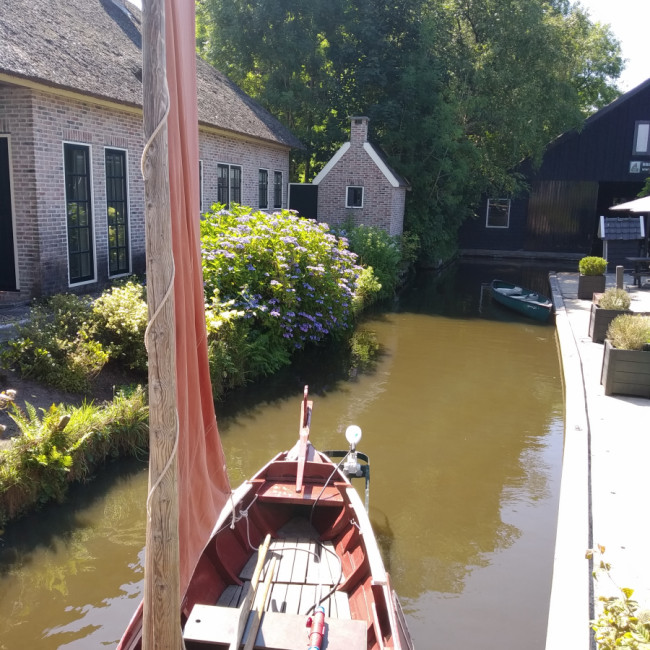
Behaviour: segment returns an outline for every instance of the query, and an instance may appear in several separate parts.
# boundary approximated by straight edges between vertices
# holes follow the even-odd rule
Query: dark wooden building
[[[464,254],[475,254],[515,252],[563,255],[602,255],[603,249],[598,230],[601,216],[621,216],[608,210],[610,206],[636,198],[650,172],[650,78],[588,118],[580,131],[565,132],[548,146],[539,169],[533,173],[527,164],[521,165],[530,186],[529,195],[521,197],[485,197],[479,211],[479,218],[465,222],[459,234],[459,245]]]

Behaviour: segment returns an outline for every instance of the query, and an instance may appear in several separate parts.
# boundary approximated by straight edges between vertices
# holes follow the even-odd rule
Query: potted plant
[[[604,387],[605,395],[619,394],[646,397],[650,398],[650,316],[638,314],[623,314],[616,317],[610,324],[605,342],[601,375],[601,383]]]
[[[609,326],[613,319],[623,313],[629,313],[630,302],[630,296],[624,289],[610,288],[601,294],[594,294],[591,310],[589,329],[589,335],[593,342],[600,343],[604,341]]]
[[[578,298],[583,299],[592,300],[594,292],[605,292],[607,262],[603,257],[588,256],[583,258],[579,262]]]

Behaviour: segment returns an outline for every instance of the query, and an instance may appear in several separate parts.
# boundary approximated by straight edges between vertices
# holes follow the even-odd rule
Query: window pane
[[[635,153],[648,153],[648,143],[650,131],[650,123],[638,123],[637,126],[637,130],[635,142]]]
[[[94,279],[92,213],[90,177],[90,149],[86,146],[65,143],[64,149],[66,200],[66,211],[67,215],[69,263],[70,281],[74,283]]]
[[[109,258],[109,274],[128,273],[129,269],[128,261],[129,257],[128,245],[127,192],[126,163],[126,153],[122,151],[106,150],[105,158],[108,236]]]
[[[233,166],[231,169],[231,201],[238,204],[241,204],[241,168]]]
[[[486,227],[492,227],[509,228],[509,217],[510,199],[488,199]]]
[[[278,208],[278,209],[282,207],[282,172],[275,171],[274,174],[274,208]]]
[[[363,187],[348,187],[347,194],[347,200],[346,207],[362,207],[363,203]]]
[[[226,206],[229,207],[229,201],[228,182],[229,170],[227,165],[218,165],[218,185],[217,202]]]
[[[259,169],[259,195],[258,199],[260,208],[264,209],[268,208],[268,171]]]

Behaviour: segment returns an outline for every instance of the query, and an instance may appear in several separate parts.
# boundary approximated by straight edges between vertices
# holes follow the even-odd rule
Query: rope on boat
[[[175,413],[176,427],[174,445],[169,457],[163,469],[155,482],[149,490],[146,503],[148,519],[151,520],[151,500],[154,493],[169,470],[176,455],[179,443],[180,426],[177,407]],[[168,85],[166,75],[164,77],[164,97],[166,101],[165,113],[150,136],[144,147],[141,159],[141,172],[144,179],[145,177],[145,166],[149,149],[160,131],[167,123],[168,118],[170,111],[170,102]],[[172,255],[172,261],[171,278],[164,295],[153,315],[150,318],[144,333],[144,341],[147,352],[149,351],[149,336],[152,325],[158,317],[162,309],[171,296],[174,287],[175,269],[175,265]]]

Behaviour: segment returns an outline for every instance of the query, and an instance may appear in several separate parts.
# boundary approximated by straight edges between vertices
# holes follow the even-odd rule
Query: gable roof
[[[644,225],[642,217],[607,217],[601,216],[599,226],[598,234],[599,238],[609,240],[637,240],[645,238]]]
[[[112,0],[11,0],[4,2],[0,22],[0,81],[31,82],[133,107],[142,108],[142,44],[140,11],[133,5],[119,6]],[[290,147],[303,147],[297,138],[275,118],[222,74],[197,56],[198,115],[201,124]]]
[[[566,141],[577,137],[597,123],[612,112],[618,109],[624,104],[635,98],[639,94],[643,93],[650,88],[650,78],[634,88],[621,95],[617,98],[585,119],[579,129],[571,129],[562,133],[549,143],[547,147],[548,151],[562,144]]]
[[[392,187],[403,187],[410,191],[410,183],[390,166],[385,155],[381,149],[368,142],[363,142],[363,148],[388,181]],[[345,142],[323,168],[314,178],[312,184],[318,185],[335,166],[348,150],[352,147],[350,142]]]

